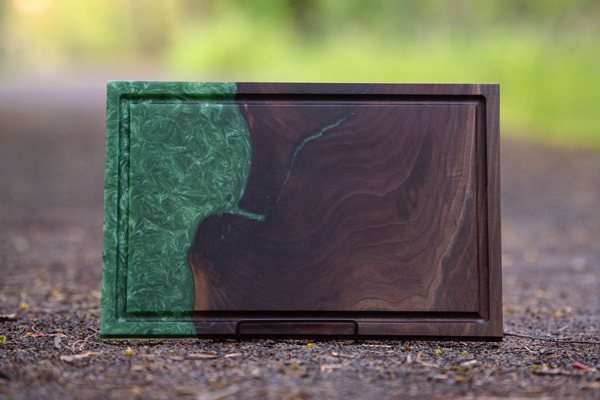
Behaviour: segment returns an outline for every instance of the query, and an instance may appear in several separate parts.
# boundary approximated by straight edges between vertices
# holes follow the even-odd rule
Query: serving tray
[[[101,333],[103,337],[270,336],[398,337],[403,336],[480,338],[499,339],[502,335],[499,175],[499,87],[491,84],[346,84],[146,82],[114,81],[108,83],[104,239]]]

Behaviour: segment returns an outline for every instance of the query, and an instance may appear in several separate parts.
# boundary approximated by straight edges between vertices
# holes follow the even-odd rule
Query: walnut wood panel
[[[252,220],[239,215],[224,214],[207,218],[199,227],[189,255],[195,282],[195,309],[198,322],[216,314],[246,321],[267,316],[283,321],[296,318],[350,318],[358,323],[358,334],[371,336],[384,335],[501,336],[497,178],[497,87],[468,85],[353,85],[238,84],[238,98],[250,130],[253,150],[251,174],[239,208],[263,216],[264,220]]]

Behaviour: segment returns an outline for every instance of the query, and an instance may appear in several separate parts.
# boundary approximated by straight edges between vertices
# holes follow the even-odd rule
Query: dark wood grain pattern
[[[246,321],[268,317],[269,328],[259,329],[253,323],[253,333],[294,333],[294,328],[279,322],[297,319],[334,322],[340,319],[340,329],[323,329],[325,334],[348,331],[348,319],[357,324],[357,335],[387,335],[500,336],[502,331],[500,278],[497,85],[361,85],[343,84],[239,84],[237,100],[245,116],[252,139],[252,167],[240,209],[264,216],[262,221],[231,214],[214,215],[201,222],[189,255],[195,282],[195,310],[200,334],[210,318]]]

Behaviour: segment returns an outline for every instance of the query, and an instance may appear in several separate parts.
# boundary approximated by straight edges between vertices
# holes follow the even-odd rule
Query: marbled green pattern
[[[195,329],[188,317],[193,305],[193,281],[187,261],[187,253],[198,225],[208,215],[226,212],[242,214],[255,220],[262,217],[238,210],[237,204],[243,194],[250,167],[251,148],[247,126],[237,104],[232,101],[236,91],[234,83],[112,82],[108,85],[107,110],[107,129],[102,318],[101,332],[104,336],[169,335],[185,336],[195,334]]]

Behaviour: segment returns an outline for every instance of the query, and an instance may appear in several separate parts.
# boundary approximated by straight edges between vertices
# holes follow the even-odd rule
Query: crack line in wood
[[[292,159],[289,166],[288,171],[284,180],[282,186],[278,195],[275,202],[277,204],[281,197],[286,184],[290,177],[297,157],[300,152],[309,141],[315,140],[321,137],[328,131],[335,128],[356,114],[353,112],[348,115],[339,119],[333,123],[324,127],[318,131],[304,138],[295,148]]]

